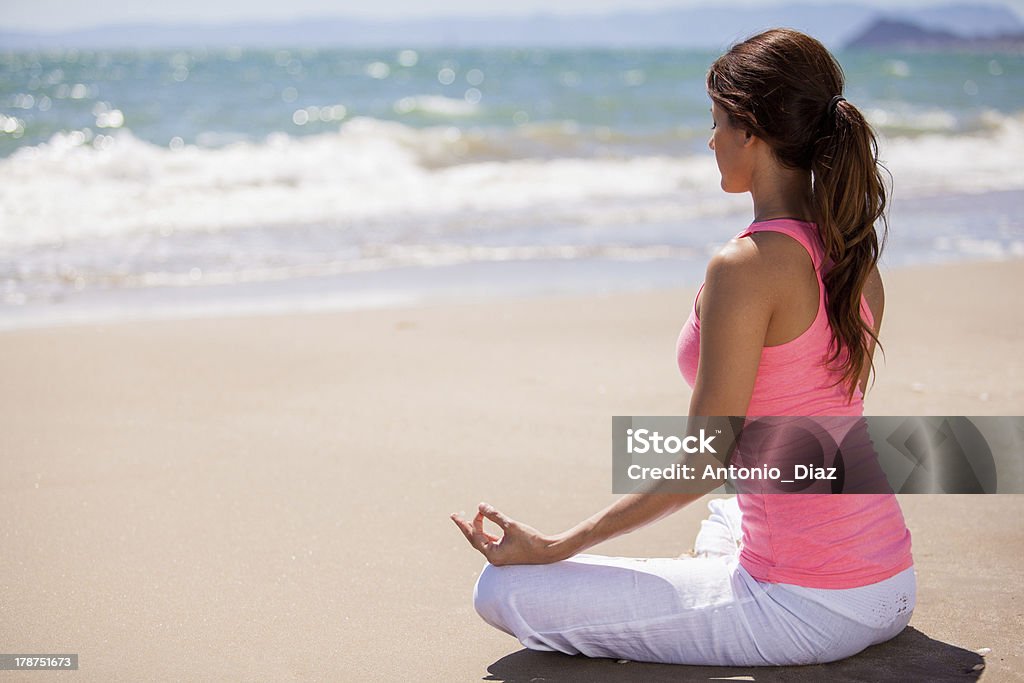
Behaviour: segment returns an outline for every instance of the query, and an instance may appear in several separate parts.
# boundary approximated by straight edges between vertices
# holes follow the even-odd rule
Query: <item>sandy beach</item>
[[[635,681],[750,676],[744,680],[964,680],[980,673],[988,681],[1024,680],[1024,569],[1024,496],[902,496],[913,539],[920,594],[910,629],[893,641],[834,665],[774,670],[659,666],[530,652],[480,620],[471,607],[472,585],[483,564],[447,517],[485,500],[543,531],[558,532],[611,501],[610,416],[621,414],[685,414],[690,393],[675,367],[674,344],[695,292],[659,292],[442,305],[412,309],[86,325],[10,331],[0,334],[4,389],[0,394],[2,481],[0,485],[0,650],[9,653],[79,653],[79,672],[11,675],[17,680],[214,680]],[[1017,295],[1024,287],[1024,261],[914,267],[886,274],[887,300],[877,382],[865,401],[869,415],[1024,415],[1024,309]],[[592,550],[609,555],[674,556],[688,549],[707,508],[699,503],[660,523]]]

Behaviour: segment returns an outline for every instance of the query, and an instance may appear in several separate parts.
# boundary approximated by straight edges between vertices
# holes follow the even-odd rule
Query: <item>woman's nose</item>
[[[712,135],[709,140],[708,145],[709,149],[713,151],[714,151],[715,147],[714,142],[714,136]]]

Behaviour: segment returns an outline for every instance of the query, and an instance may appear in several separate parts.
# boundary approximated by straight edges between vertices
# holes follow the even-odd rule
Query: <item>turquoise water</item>
[[[599,50],[203,50],[183,51],[67,51],[51,53],[11,53],[0,55],[0,103],[6,116],[19,120],[21,133],[0,135],[0,155],[8,156],[19,147],[43,143],[64,130],[103,132],[102,109],[122,111],[124,127],[140,140],[166,148],[174,140],[211,147],[242,140],[258,143],[274,132],[301,137],[336,130],[340,121],[357,117],[396,122],[419,129],[447,121],[496,133],[530,124],[572,121],[581,127],[578,151],[596,153],[603,147],[636,152],[691,152],[703,140],[709,120],[703,85],[706,69],[716,56],[715,52]],[[848,76],[847,96],[861,107],[892,113],[891,121],[879,116],[883,133],[983,131],[987,114],[1017,115],[1024,99],[1024,63],[1019,55],[928,54],[890,55],[852,53],[839,55]],[[572,140],[551,141],[552,146],[503,150],[509,157],[551,154]],[[297,123],[296,110],[317,107],[314,119]],[[599,128],[610,128],[612,140],[601,139]]]
[[[464,292],[457,274],[472,272],[476,289],[556,291],[690,284],[699,277],[708,252],[749,220],[749,199],[720,193],[716,165],[706,146],[711,121],[702,80],[714,53],[665,50],[436,49],[426,50],[225,50],[0,52],[0,317],[20,320],[28,307],[54,318],[88,300],[117,308],[127,295],[152,301],[204,298],[213,290],[234,301],[251,289],[335,301],[380,283],[364,300],[385,300],[400,290],[405,298],[445,288]],[[863,110],[882,136],[881,154],[895,181],[889,259],[894,265],[968,258],[1003,258],[1024,253],[1024,224],[1018,216],[1024,184],[1024,59],[1018,54],[838,54],[847,74],[846,97]]]

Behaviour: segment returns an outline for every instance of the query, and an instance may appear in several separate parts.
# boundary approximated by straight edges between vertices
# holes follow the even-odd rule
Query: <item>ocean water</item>
[[[709,252],[750,221],[749,197],[722,194],[713,155],[707,148],[711,122],[703,81],[714,53],[666,50],[431,49],[427,50],[229,50],[0,52],[0,327],[146,315],[219,315],[227,312],[391,305],[500,295],[619,290],[698,283]],[[847,74],[846,97],[864,111],[881,135],[881,157],[894,178],[887,265],[1024,256],[1024,57],[1018,54],[838,54]]]

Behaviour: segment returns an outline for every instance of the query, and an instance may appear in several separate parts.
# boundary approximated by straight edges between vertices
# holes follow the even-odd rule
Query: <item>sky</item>
[[[466,16],[521,15],[542,12],[562,14],[591,14],[617,10],[640,10],[722,4],[768,6],[782,4],[781,0],[548,0],[518,0],[511,2],[467,0],[374,0],[370,3],[333,0],[174,0],[170,2],[154,2],[150,0],[103,0],[100,4],[81,0],[0,0],[0,30],[15,31],[52,32],[123,23],[196,23],[213,24],[247,21],[271,21],[312,17],[345,16],[381,18],[440,16]],[[1024,17],[1024,0],[850,0],[855,3],[889,8],[957,4],[1003,4]],[[829,0],[793,0],[793,3],[831,4]]]

